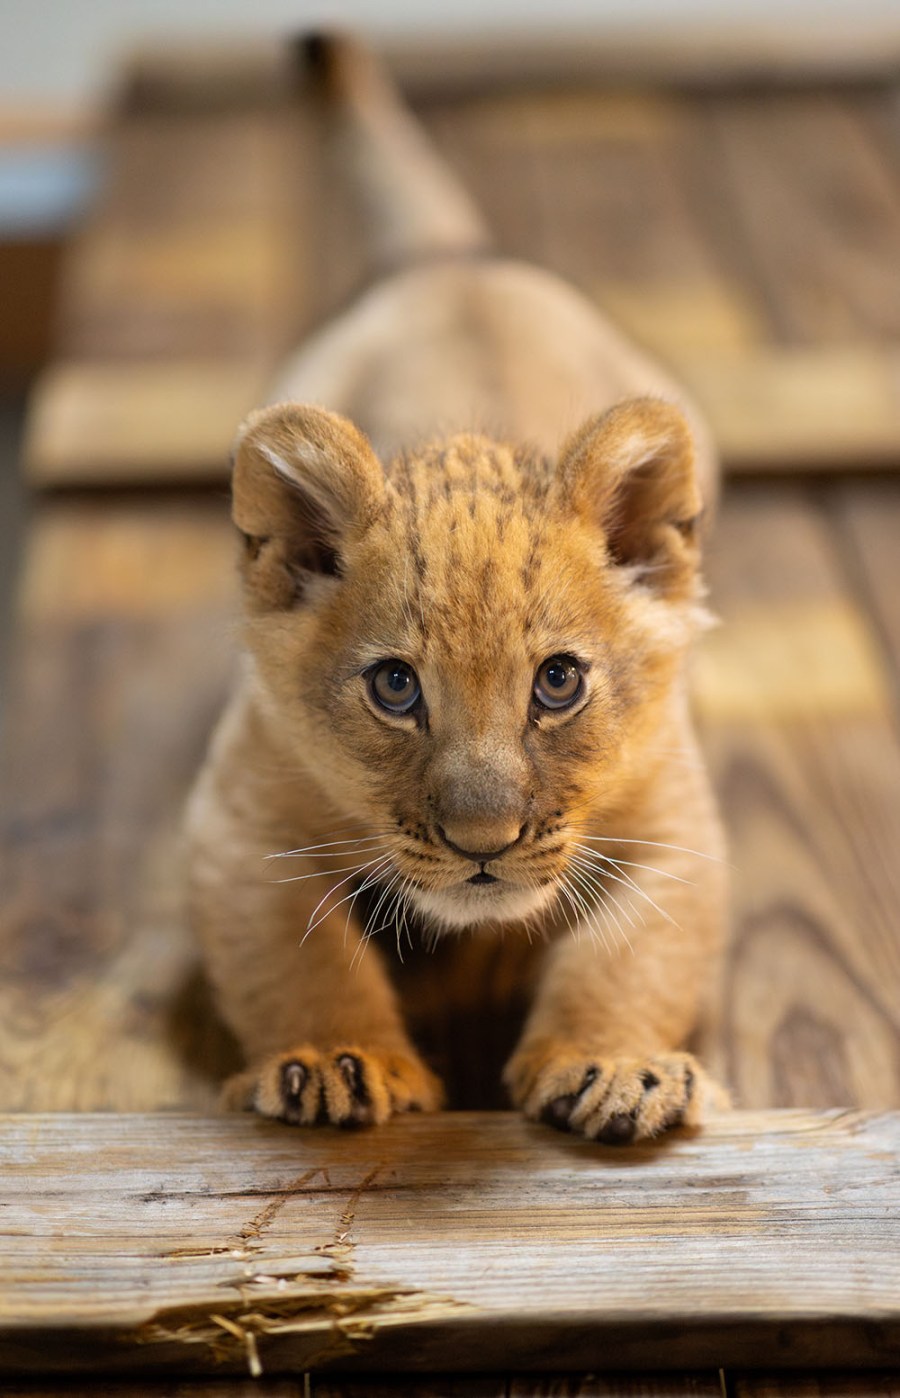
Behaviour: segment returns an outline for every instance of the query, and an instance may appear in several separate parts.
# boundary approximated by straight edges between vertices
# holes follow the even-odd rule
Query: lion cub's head
[[[677,409],[660,402],[638,399],[590,421],[564,445],[556,464],[476,435],[456,436],[382,466],[365,437],[348,422],[321,409],[284,403],[252,414],[237,440],[233,515],[247,542],[244,567],[249,643],[267,710],[294,762],[313,777],[309,796],[389,842],[390,868],[417,907],[448,927],[526,918],[554,897],[569,860],[571,842],[589,821],[611,819],[653,774],[667,717],[680,698],[681,659],[698,614],[697,526],[700,510],[689,431]]]

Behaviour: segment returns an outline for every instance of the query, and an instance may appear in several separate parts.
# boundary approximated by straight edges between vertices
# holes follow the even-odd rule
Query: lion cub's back
[[[600,315],[584,297],[555,275],[524,263],[470,257],[412,268],[380,283],[305,344],[284,367],[271,398],[319,403],[349,417],[368,434],[384,460],[407,446],[456,431],[479,429],[502,439],[531,444],[553,456],[567,433],[588,417],[627,397],[652,394],[677,402],[687,410],[698,440],[701,486],[708,502],[715,494],[715,462],[709,435],[700,413],[663,369]]]

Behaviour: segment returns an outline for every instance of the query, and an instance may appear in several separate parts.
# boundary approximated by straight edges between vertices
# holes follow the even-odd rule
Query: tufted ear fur
[[[593,521],[604,533],[611,562],[634,570],[635,579],[665,598],[679,600],[693,595],[699,555],[699,530],[702,502],[696,476],[693,441],[683,413],[667,402],[640,398],[620,404],[600,416],[588,420],[563,446],[557,469],[557,489],[566,503],[581,517]]]
[[[343,543],[377,513],[385,489],[383,470],[367,438],[347,420],[323,409],[288,402],[256,411],[241,425],[235,445],[232,484],[232,516],[245,541],[244,577],[249,598],[261,609],[290,607],[299,600],[312,577],[340,575]]]

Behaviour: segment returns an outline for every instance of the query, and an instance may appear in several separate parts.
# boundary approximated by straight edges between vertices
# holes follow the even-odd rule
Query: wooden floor
[[[900,97],[882,83],[829,89],[511,91],[421,101],[422,117],[484,205],[503,248],[562,271],[662,355],[695,387],[717,424],[731,474],[708,562],[713,604],[724,624],[706,639],[694,673],[696,703],[732,840],[735,928],[719,1015],[701,1045],[745,1108],[900,1108],[900,382]],[[135,81],[109,135],[107,195],[71,252],[59,333],[60,359],[34,403],[27,459],[33,480],[58,487],[32,512],[17,603],[0,784],[0,947],[0,1112],[210,1110],[234,1051],[211,1011],[183,927],[179,900],[180,806],[232,674],[233,553],[222,467],[228,435],[284,346],[351,291],[362,269],[345,202],[327,182],[310,115],[276,87],[225,100],[215,82],[191,103],[180,86]],[[660,1378],[313,1381],[261,1380],[251,1392],[273,1394],[650,1395],[897,1394],[897,1377],[753,1377],[711,1370]],[[184,1392],[244,1394],[240,1382],[184,1387]]]

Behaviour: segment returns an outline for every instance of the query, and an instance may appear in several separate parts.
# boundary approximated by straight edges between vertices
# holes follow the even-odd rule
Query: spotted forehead
[[[410,563],[405,584],[416,613],[425,625],[428,650],[449,657],[477,649],[478,635],[486,632],[521,643],[522,632],[539,623],[549,598],[547,550],[550,462],[532,453],[514,450],[478,437],[464,436],[396,462],[389,475],[397,503],[397,522]]]

